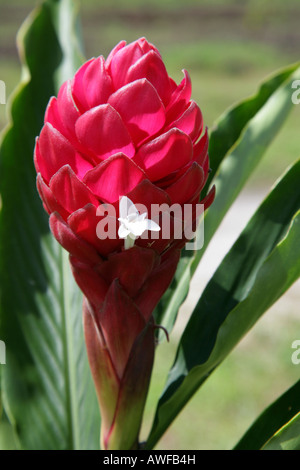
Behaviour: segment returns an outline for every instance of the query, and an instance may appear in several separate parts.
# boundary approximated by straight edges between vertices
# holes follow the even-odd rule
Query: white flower
[[[147,212],[140,214],[133,202],[127,197],[123,196],[120,200],[119,207],[119,212],[120,216],[118,220],[120,221],[120,225],[118,231],[118,237],[125,239],[125,249],[131,248],[134,244],[135,239],[143,234],[146,230],[155,231],[160,231],[160,226],[152,220],[146,218]]]

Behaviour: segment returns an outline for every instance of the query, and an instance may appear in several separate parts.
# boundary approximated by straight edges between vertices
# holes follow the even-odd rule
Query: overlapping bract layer
[[[107,449],[121,445],[117,422],[122,414],[123,399],[128,404],[128,398],[133,391],[128,384],[137,379],[137,369],[145,390],[152,366],[154,343],[152,311],[172,280],[185,239],[176,240],[171,231],[169,238],[161,236],[154,240],[137,238],[134,248],[124,251],[124,241],[117,236],[99,239],[96,225],[105,217],[96,211],[103,203],[113,205],[118,218],[119,199],[125,195],[135,204],[144,204],[150,213],[152,205],[197,204],[206,181],[209,168],[207,131],[203,131],[202,115],[198,106],[191,98],[191,81],[186,71],[179,86],[169,77],[158,50],[143,38],[128,45],[123,41],[114,48],[106,60],[102,56],[89,60],[77,72],[74,77],[63,84],[57,96],[51,99],[46,110],[44,125],[36,142],[34,160],[37,173],[37,187],[45,208],[50,216],[50,227],[56,239],[69,253],[75,279],[85,295],[84,318],[87,347],[103,418],[102,441]],[[128,434],[125,446],[133,446],[136,439],[136,430]],[[214,194],[213,189],[201,202],[207,207],[211,204]],[[145,395],[140,389],[136,398],[143,406]],[[143,358],[136,359],[136,350],[144,350]]]

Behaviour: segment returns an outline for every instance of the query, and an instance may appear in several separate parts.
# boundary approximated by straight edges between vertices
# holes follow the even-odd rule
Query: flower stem
[[[128,235],[125,239],[124,245],[125,249],[126,250],[132,248],[134,246],[135,240],[136,237],[134,235],[130,234],[131,235]]]

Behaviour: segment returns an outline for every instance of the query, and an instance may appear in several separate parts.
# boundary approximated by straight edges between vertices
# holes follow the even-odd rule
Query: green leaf
[[[300,450],[300,413],[299,413],[293,418],[284,426],[270,439],[262,449],[263,450]]]
[[[274,75],[271,76],[261,84],[257,92],[252,96],[235,105],[221,115],[211,130],[210,136],[209,147],[210,165],[212,170],[207,181],[206,187],[209,187],[225,156],[241,137],[242,133],[249,123],[272,96],[276,90],[282,86],[285,82],[289,80],[291,76],[299,67],[299,63],[289,66],[279,71]]]
[[[300,206],[300,160],[282,178],[254,215],[215,273],[205,289],[182,336],[173,367],[170,371],[166,387],[159,402],[153,427],[147,445],[151,448],[190,398],[206,379],[261,316],[300,276],[300,212],[293,218]]]
[[[265,410],[248,430],[236,446],[234,450],[257,450],[264,446],[264,445],[274,434],[297,414],[300,412],[300,380],[295,384]]]
[[[9,422],[7,421],[2,420],[0,423],[0,450],[18,450],[18,445],[15,434],[13,428]]]
[[[288,115],[294,105],[291,99],[292,91],[291,84],[300,74],[299,63],[288,67],[270,78],[261,85],[256,95],[243,101],[222,115],[212,130],[210,137],[209,154],[212,171],[209,181],[216,186],[216,196],[212,205],[205,214],[204,224],[205,232],[205,243],[203,248],[191,256],[191,252],[183,252],[175,279],[161,301],[154,313],[157,322],[166,328],[170,332],[175,322],[179,307],[187,296],[190,281],[209,243],[228,210],[237,197],[263,156],[271,142],[279,131]]]
[[[20,446],[17,438],[16,433],[13,427],[8,420],[5,414],[1,417],[0,426],[0,450],[19,450]]]
[[[242,189],[256,167],[269,146],[277,134],[294,106],[291,98],[292,94],[292,84],[295,79],[300,77],[300,68],[298,63],[297,66],[288,69],[290,73],[285,81],[277,88],[273,92],[265,103],[253,117],[248,121],[239,138],[231,148],[219,167],[213,180],[216,187],[216,197],[205,218],[205,238],[208,244],[223,219],[228,210]],[[193,263],[193,269],[194,271],[203,253],[199,251]]]
[[[1,324],[0,337],[6,342],[6,365],[2,366],[1,385],[3,404],[10,422],[16,430],[22,449],[99,449],[99,432],[100,424],[96,396],[86,356],[81,320],[82,296],[72,277],[67,254],[57,243],[49,232],[48,219],[36,190],[36,175],[33,164],[33,152],[35,140],[41,129],[46,106],[50,96],[56,94],[61,83],[72,75],[81,63],[81,59],[76,32],[77,14],[77,4],[70,0],[49,0],[36,9],[24,23],[18,36],[18,44],[22,67],[22,80],[11,101],[11,123],[3,134],[0,151],[1,178],[0,185],[2,208],[0,223],[0,271],[1,301],[0,306]]]

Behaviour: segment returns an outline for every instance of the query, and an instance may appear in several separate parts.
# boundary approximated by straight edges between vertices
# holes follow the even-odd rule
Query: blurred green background
[[[255,92],[260,82],[271,73],[284,66],[300,59],[300,0],[184,0],[101,0],[86,0],[81,2],[81,22],[86,58],[102,54],[106,56],[115,44],[124,38],[128,43],[143,35],[159,48],[169,73],[177,82],[181,80],[183,69],[187,69],[191,75],[193,87],[193,97],[199,104],[203,112],[205,123],[210,127],[226,108]],[[265,316],[207,382],[186,407],[160,442],[158,449],[231,449],[259,413],[273,400],[300,377],[300,367],[291,363],[292,341],[300,338],[299,319],[299,287],[299,281]],[[300,156],[300,106],[295,106],[279,136],[277,136],[219,231],[219,236],[213,240],[201,264],[191,287],[191,293],[181,310],[178,322],[169,344],[163,343],[158,349],[143,433],[145,437],[168,370],[172,363],[179,334],[203,286],[263,197],[277,178],[290,163]],[[32,8],[41,2],[32,0],[0,0],[0,79],[6,82],[8,96],[15,87],[20,77],[20,67],[15,42],[17,30]],[[6,106],[0,104],[0,129],[6,124]]]

